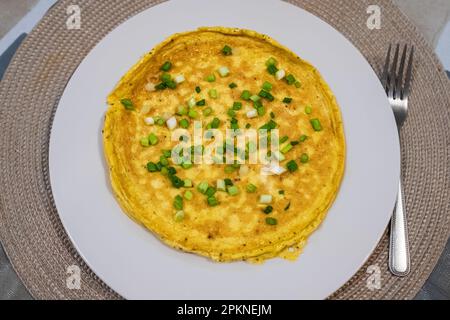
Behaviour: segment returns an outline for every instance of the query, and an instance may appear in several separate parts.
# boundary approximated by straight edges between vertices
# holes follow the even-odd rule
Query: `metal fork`
[[[408,111],[408,98],[410,91],[413,65],[414,47],[408,50],[408,45],[404,46],[399,62],[400,44],[397,43],[392,63],[390,62],[391,58],[392,45],[390,45],[388,51],[382,77],[382,83],[386,92],[395,117],[399,133],[405,120],[406,120]],[[392,274],[402,277],[408,275],[410,271],[410,261],[408,237],[407,232],[406,215],[403,197],[402,184],[400,180],[396,203],[391,221],[389,264],[389,268]],[[406,62],[408,51],[409,55],[408,62]]]

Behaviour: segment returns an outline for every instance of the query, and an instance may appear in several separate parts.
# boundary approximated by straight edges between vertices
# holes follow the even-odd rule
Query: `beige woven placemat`
[[[44,299],[100,299],[121,298],[98,279],[82,261],[66,236],[54,205],[48,179],[48,143],[53,114],[67,82],[78,65],[94,45],[116,26],[135,14],[159,2],[150,0],[116,0],[112,1],[62,0],[51,10],[28,37],[17,52],[0,86],[0,239],[19,276],[34,297]],[[406,41],[416,46],[416,63],[410,109],[410,115],[402,133],[402,151],[404,184],[410,236],[412,271],[408,277],[402,279],[391,276],[387,268],[388,238],[386,234],[365,266],[343,287],[331,297],[337,299],[399,299],[412,298],[427,279],[443,249],[450,232],[450,86],[439,62],[422,37],[393,4],[387,0],[376,1],[382,10],[382,29],[371,31],[366,27],[368,0],[299,0],[290,2],[306,9],[331,24],[356,45],[378,73],[389,43]],[[66,29],[67,6],[78,3],[82,10],[82,27],[79,31]],[[71,265],[79,265],[82,270],[81,290],[70,290],[66,285],[67,267]],[[366,272],[368,265],[378,265],[381,269],[381,290],[369,290],[366,283],[369,276]]]

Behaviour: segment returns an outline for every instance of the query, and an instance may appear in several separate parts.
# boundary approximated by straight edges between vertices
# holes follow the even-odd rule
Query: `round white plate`
[[[115,29],[94,48],[80,65],[69,82],[58,107],[53,126],[50,144],[50,171],[52,190],[61,220],[76,249],[96,274],[123,297],[133,299],[323,299],[343,285],[362,265],[371,254],[386,227],[394,205],[400,169],[399,143],[394,118],[380,83],[370,66],[356,48],[338,32],[320,19],[290,4],[274,0],[219,0],[172,0],[140,13]],[[335,93],[343,115],[348,150],[345,175],[340,192],[325,221],[309,240],[304,252],[296,262],[273,259],[262,265],[253,265],[241,262],[218,264],[198,256],[177,251],[161,243],[149,232],[132,221],[122,212],[111,191],[104,158],[101,136],[107,96],[124,73],[144,54],[171,34],[195,29],[201,26],[218,26],[216,25],[251,29],[271,36],[317,67]]]

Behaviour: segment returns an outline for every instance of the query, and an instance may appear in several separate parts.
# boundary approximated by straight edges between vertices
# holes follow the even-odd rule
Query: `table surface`
[[[442,41],[439,45],[438,41],[439,37],[450,38],[450,23],[447,27],[447,30],[444,31],[446,23],[450,18],[450,2],[447,0],[429,0],[426,4],[421,0],[392,0],[413,20],[429,41],[431,45],[438,48],[438,53],[443,44],[441,43],[446,41],[450,43],[449,39]],[[415,298],[419,300],[450,299],[450,239],[447,246],[434,270],[425,284]],[[32,298],[14,271],[0,243],[0,300],[11,299],[32,299]],[[0,15],[1,19],[0,28],[0,38],[11,28],[14,23],[37,3],[37,0],[8,0],[0,3]],[[15,40],[8,49],[1,54],[0,59],[0,81],[10,61],[20,44],[26,36],[26,34],[20,34]],[[8,14],[9,11],[9,16],[5,20],[3,16]]]

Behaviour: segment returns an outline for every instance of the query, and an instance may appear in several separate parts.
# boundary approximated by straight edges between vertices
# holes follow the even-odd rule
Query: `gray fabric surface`
[[[443,253],[432,274],[418,294],[415,299],[420,300],[450,300],[450,241],[448,241],[446,248]],[[22,283],[13,269],[0,243],[0,300],[28,300],[32,298]],[[0,81],[4,73],[15,52],[26,35],[24,34],[18,38],[4,54],[0,56]],[[450,78],[450,73],[447,73]]]

